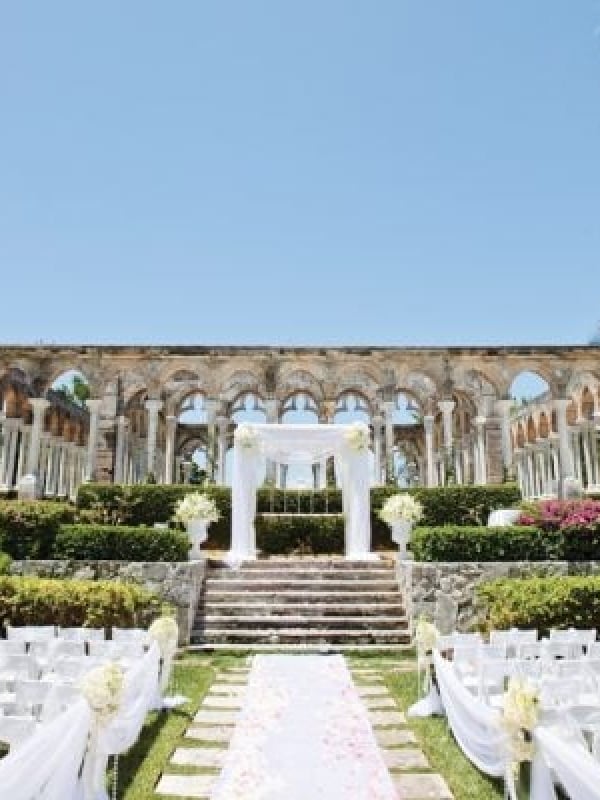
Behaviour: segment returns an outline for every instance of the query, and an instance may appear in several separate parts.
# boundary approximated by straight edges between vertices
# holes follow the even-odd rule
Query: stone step
[[[396,568],[394,559],[362,560],[348,560],[341,556],[337,558],[313,556],[303,558],[291,557],[272,557],[268,559],[259,559],[242,563],[238,569],[251,571],[291,569],[327,569],[343,571],[352,571],[358,569],[384,570]],[[228,570],[233,569],[223,561],[208,560],[208,571],[215,569],[224,569]]]
[[[205,635],[209,636],[213,630],[235,630],[240,628],[256,631],[288,629],[302,630],[329,630],[333,629],[368,630],[374,629],[378,630],[407,631],[407,621],[405,617],[392,616],[356,617],[341,617],[331,618],[323,617],[285,616],[246,616],[230,617],[208,614],[198,626],[199,629],[204,629]]]
[[[395,581],[395,573],[393,569],[377,570],[366,569],[350,570],[326,570],[314,568],[308,569],[293,568],[295,569],[247,570],[210,570],[207,574],[208,580],[241,580],[250,582],[259,581],[305,580],[329,582],[333,581],[382,580]]]
[[[396,602],[364,603],[349,602],[345,603],[332,603],[315,601],[297,602],[211,602],[209,606],[198,614],[199,618],[204,616],[205,612],[216,617],[268,616],[293,615],[305,617],[356,617],[391,616],[404,617],[405,611],[403,605],[395,597]],[[247,595],[249,599],[254,599],[254,595]],[[279,601],[279,596],[272,599]]]
[[[408,631],[395,630],[363,629],[326,629],[322,630],[312,629],[269,629],[255,630],[246,628],[234,629],[214,629],[207,633],[201,630],[192,630],[191,643],[220,644],[248,643],[259,644],[316,643],[321,644],[381,644],[386,643],[407,644],[411,641]]]
[[[240,653],[267,653],[271,652],[294,653],[324,653],[331,654],[335,653],[380,655],[395,656],[413,652],[412,646],[407,644],[360,644],[355,643],[345,644],[294,643],[280,644],[260,644],[243,643],[193,643],[186,648],[190,653],[219,652],[235,654]]]
[[[399,591],[395,580],[376,579],[360,580],[329,580],[325,582],[320,580],[300,579],[296,580],[287,578],[277,579],[263,579],[250,581],[237,578],[215,579],[208,577],[206,581],[206,591],[257,590],[264,590],[276,591],[292,589],[301,590],[350,591],[370,591],[374,592]]]
[[[376,603],[380,601],[389,604],[397,603],[400,598],[398,591],[364,591],[360,590],[348,591],[337,590],[333,591],[327,586],[327,591],[296,589],[288,589],[279,591],[246,589],[242,590],[220,590],[210,589],[205,592],[202,602],[205,609],[209,609],[214,603],[223,604],[231,603],[241,605],[249,602],[282,604],[283,603],[310,603],[317,602],[331,604],[339,604]]]

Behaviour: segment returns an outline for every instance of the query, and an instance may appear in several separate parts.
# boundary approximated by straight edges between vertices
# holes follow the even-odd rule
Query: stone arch
[[[246,370],[237,370],[230,374],[224,381],[218,394],[221,400],[226,404],[230,404],[238,396],[244,392],[255,392],[262,395],[263,389],[261,379],[253,372]]]
[[[243,391],[236,396],[227,407],[227,417],[236,422],[240,421],[251,422],[266,422],[266,411],[264,403],[264,397],[256,391]]]
[[[417,399],[423,410],[425,410],[428,401],[431,401],[438,393],[438,388],[436,383],[432,376],[426,372],[422,371],[411,371],[399,379],[396,384],[396,391],[406,393]]]
[[[546,365],[538,366],[525,363],[507,370],[507,378],[504,395],[513,398],[518,402],[524,398],[529,401],[549,393],[553,396],[557,395],[556,377]]]
[[[288,372],[282,370],[279,377],[278,384],[278,394],[283,404],[289,397],[300,392],[304,392],[310,395],[318,405],[323,399],[324,395],[322,382],[309,370],[296,368]]]
[[[374,409],[374,403],[366,392],[352,388],[347,388],[339,391],[335,399],[335,407],[334,418],[336,421],[340,419],[340,415],[344,415],[344,421],[350,421],[356,419],[361,419],[367,422],[372,420]],[[346,420],[346,415],[349,415]]]

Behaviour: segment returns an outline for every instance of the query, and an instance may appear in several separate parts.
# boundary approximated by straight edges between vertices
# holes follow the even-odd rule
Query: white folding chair
[[[129,629],[125,628],[112,628],[112,641],[119,642],[139,642],[143,645],[147,645],[149,642],[149,635],[147,630],[138,628],[133,628]]]
[[[515,663],[513,660],[491,659],[482,659],[479,665],[478,697],[487,703],[496,706],[500,705],[506,688],[507,679],[515,673]]]
[[[40,719],[42,707],[53,687],[53,683],[46,681],[36,681],[19,679],[15,681],[14,689],[15,691],[15,703],[19,714],[32,715],[36,720]]]
[[[36,679],[39,674],[39,668],[34,657],[28,654],[5,654],[0,656],[0,682],[12,685],[14,681],[20,678],[27,679]]]
[[[0,741],[8,745],[11,751],[15,749],[34,733],[36,726],[36,721],[32,716],[20,715],[2,715],[0,718]]]
[[[26,653],[26,642],[23,640],[0,640],[0,657],[4,654],[18,655]]]
[[[538,640],[537,630],[512,628],[508,630],[496,631],[491,631],[489,638],[490,644],[497,646],[505,646],[507,657],[515,657],[518,653],[519,648],[521,644],[533,644]]]
[[[71,641],[80,641],[85,642],[101,640],[105,640],[105,628],[67,627],[59,627],[57,634],[59,638]]]
[[[53,664],[51,669],[44,677],[50,680],[54,680],[58,679],[62,681],[71,682],[76,681],[92,668],[88,658],[84,657],[78,658],[64,657],[56,660]]]
[[[6,628],[7,639],[12,640],[19,640],[29,642],[41,639],[54,638],[56,630],[54,626],[33,626],[29,625],[25,626],[14,626],[7,625]]]

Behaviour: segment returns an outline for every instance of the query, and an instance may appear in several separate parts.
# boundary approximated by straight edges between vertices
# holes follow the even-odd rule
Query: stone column
[[[87,449],[87,455],[85,477],[87,481],[93,481],[96,463],[96,452],[98,433],[99,414],[101,405],[101,399],[87,399],[86,406],[90,415]]]
[[[569,442],[569,435],[566,412],[570,401],[565,397],[555,399],[554,403],[557,419],[557,430],[559,438],[560,478],[560,485],[559,494],[564,497],[564,483],[568,480],[573,480],[575,476],[574,469],[573,454]]]
[[[265,402],[266,422],[269,424],[278,424],[278,402],[276,398],[268,398]],[[277,463],[271,459],[267,459],[266,468],[266,480],[273,485],[276,485],[277,481]]]
[[[438,406],[442,414],[444,447],[448,453],[451,452],[453,444],[453,421],[452,414],[456,404],[454,400],[442,400],[438,402]]]
[[[49,405],[49,401],[44,398],[31,398],[29,402],[32,408],[33,414],[30,443],[27,455],[27,462],[26,471],[28,475],[38,475],[39,471],[39,467],[41,436],[44,425],[44,418],[45,412]]]
[[[125,482],[125,455],[128,421],[126,415],[119,415],[117,418],[117,430],[115,455],[114,478],[114,483],[120,484]]]
[[[227,434],[229,423],[228,417],[223,416],[219,416],[216,421],[217,425],[218,438],[217,443],[217,459],[218,467],[217,480],[220,485],[225,485],[226,471]]]
[[[425,415],[423,418],[425,434],[425,446],[426,452],[425,456],[426,470],[426,484],[428,487],[432,487],[436,485],[436,473],[434,457],[433,440],[433,431],[435,419],[433,415]]]
[[[504,476],[505,480],[510,476],[512,469],[512,448],[510,432],[510,412],[513,402],[511,398],[504,398],[496,401],[496,408],[499,414],[501,426],[501,435]]]
[[[2,463],[0,466],[0,488],[4,491],[10,491],[13,487],[14,475],[17,453],[20,419],[7,417],[3,422],[4,444],[2,456]]]
[[[156,478],[156,472],[155,465],[157,441],[158,423],[158,415],[163,406],[162,400],[154,399],[148,399],[145,403],[145,407],[148,412],[147,445],[146,472],[146,477],[152,473]]]
[[[178,422],[178,417],[174,415],[167,415],[166,420],[165,460],[165,469],[164,480],[165,484],[172,484],[174,480],[175,450],[176,435]]]
[[[394,440],[393,423],[393,415],[395,408],[395,402],[391,401],[384,401],[385,443],[385,476],[386,482],[394,482],[394,472],[393,449]]]
[[[23,424],[21,426],[21,435],[19,445],[19,449],[17,475],[17,487],[21,480],[26,473],[26,463],[30,445],[31,437],[31,426]]]
[[[214,483],[216,479],[216,460],[215,423],[219,402],[213,398],[208,398],[205,405],[206,409],[207,423],[207,478],[210,483]]]
[[[477,416],[474,420],[476,428],[476,445],[477,457],[476,461],[477,469],[476,484],[485,485],[487,481],[487,470],[485,446],[485,431],[486,417],[482,416]]]
[[[377,486],[383,483],[384,470],[383,451],[383,429],[384,419],[381,414],[374,414],[372,422],[373,422],[374,444],[375,479]]]

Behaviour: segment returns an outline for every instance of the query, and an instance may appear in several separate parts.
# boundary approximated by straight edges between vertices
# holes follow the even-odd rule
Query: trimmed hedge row
[[[483,561],[581,561],[600,558],[600,525],[596,530],[574,529],[547,531],[531,526],[517,526],[494,528],[467,526],[443,526],[430,528],[418,527],[413,531],[410,546],[416,560],[431,562],[437,561],[454,562]]]
[[[0,503],[0,549],[15,559],[31,558],[44,559],[51,557],[56,537],[62,525],[75,522],[76,508],[65,503],[49,501],[5,501]]]
[[[88,483],[79,487],[76,505],[80,512],[95,513],[99,520],[126,525],[151,525],[155,522],[167,522],[172,519],[176,504],[181,497],[190,492],[203,491],[213,498],[222,518],[209,528],[209,547],[229,547],[231,531],[231,491],[229,487],[211,486],[204,487],[176,485],[137,485],[133,486]],[[459,525],[485,525],[490,511],[500,508],[514,507],[522,500],[518,487],[512,483],[492,486],[454,486],[434,488],[418,488],[406,490],[422,503],[424,510],[423,524],[429,526],[448,524]],[[342,492],[338,489],[316,492],[271,490],[263,488],[257,494],[257,513],[279,512],[296,510],[299,502],[301,511],[320,513],[326,511],[340,513],[342,509]],[[371,490],[371,505],[373,542],[383,544],[391,541],[388,526],[378,518],[377,513],[387,498],[400,490],[394,487],[378,487]]]
[[[0,577],[0,618],[4,624],[17,625],[50,625],[100,627],[116,626],[121,627],[145,626],[162,611],[163,601],[157,596],[136,585],[107,581],[61,580],[26,577],[5,577]]]
[[[344,553],[344,519],[342,515],[333,515],[321,517],[306,517],[300,518],[293,516],[264,516],[258,515],[256,519],[257,548],[264,554],[279,554],[310,553],[314,554],[339,553]]]
[[[600,576],[587,577],[553,577],[518,579],[502,579],[477,586],[478,608],[480,613],[482,630],[507,629],[513,627],[534,628],[544,635],[552,628],[600,628]]]
[[[160,561],[174,562],[187,560],[190,543],[188,535],[177,530],[168,530],[151,528],[102,525],[68,525],[61,528],[55,540],[52,557],[59,559],[64,558],[78,560]]]

